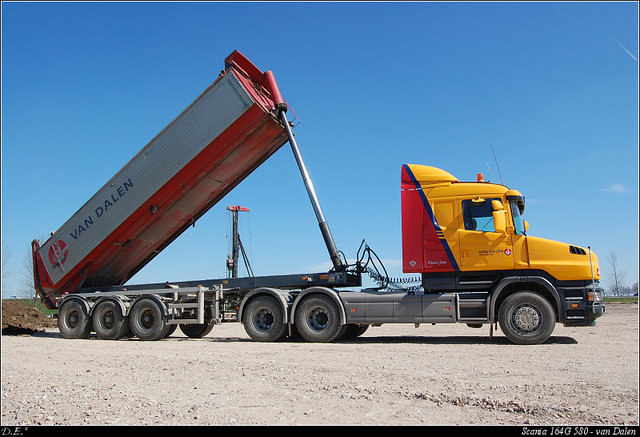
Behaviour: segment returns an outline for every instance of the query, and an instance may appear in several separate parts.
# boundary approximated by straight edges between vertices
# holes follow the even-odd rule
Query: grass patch
[[[51,310],[53,309],[48,309],[41,301],[38,297],[34,299],[15,299],[22,302],[23,302],[29,306],[37,309],[45,315],[49,316],[50,315],[59,313],[57,309]]]
[[[638,303],[638,296],[624,297],[612,297],[606,296],[603,298],[603,302],[608,303],[606,302],[615,303]]]

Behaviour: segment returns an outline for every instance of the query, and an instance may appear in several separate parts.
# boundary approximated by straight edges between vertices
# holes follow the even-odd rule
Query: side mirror
[[[505,212],[502,203],[498,200],[492,200],[492,207],[494,211],[492,213],[495,231],[499,233],[506,234],[506,221]]]

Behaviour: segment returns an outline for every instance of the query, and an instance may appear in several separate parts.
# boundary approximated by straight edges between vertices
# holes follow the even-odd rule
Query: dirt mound
[[[22,301],[14,300],[2,300],[2,335],[29,334],[40,331],[44,331],[45,328],[56,327],[57,323],[54,319],[50,318],[37,309],[29,306]]]

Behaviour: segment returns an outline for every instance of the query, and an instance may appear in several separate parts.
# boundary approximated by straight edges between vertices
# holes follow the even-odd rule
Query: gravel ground
[[[514,346],[498,331],[492,340],[488,338],[488,327],[474,330],[463,325],[386,325],[370,329],[358,340],[324,344],[289,341],[262,344],[250,340],[239,323],[217,325],[205,339],[189,339],[177,331],[170,338],[157,342],[141,342],[134,338],[115,341],[63,339],[55,327],[34,335],[2,336],[2,395],[1,416],[3,425],[94,425],[287,424],[516,425],[638,425],[638,304],[607,304],[607,312],[594,328],[566,328],[557,324],[553,335],[544,345]]]

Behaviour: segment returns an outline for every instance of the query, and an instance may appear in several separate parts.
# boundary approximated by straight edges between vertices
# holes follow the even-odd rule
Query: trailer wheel
[[[513,294],[507,297],[499,308],[498,317],[500,327],[506,337],[514,343],[526,345],[542,343],[548,339],[553,331],[555,326],[556,319],[554,310],[550,303],[541,295],[532,292],[522,291]]]
[[[206,323],[204,324],[180,324],[179,326],[182,333],[191,338],[201,338],[205,336],[210,333],[214,325]]]
[[[130,330],[129,322],[127,317],[123,316],[120,306],[116,302],[110,301],[103,301],[97,305],[93,312],[92,320],[94,329],[97,335],[100,339],[113,340],[125,337],[129,334]]]
[[[307,297],[297,306],[295,317],[295,323],[300,334],[306,340],[312,342],[329,342],[338,339],[347,329],[347,325],[340,325],[339,309],[331,297],[320,294],[315,294]]]
[[[149,341],[159,340],[164,338],[169,329],[170,325],[166,323],[163,309],[158,302],[150,298],[142,298],[135,303],[132,308],[129,315],[129,321],[132,333],[140,340]]]
[[[166,338],[170,336],[174,333],[177,328],[177,325],[175,324],[169,324],[169,328],[164,338]]]
[[[270,296],[259,296],[249,302],[244,310],[242,318],[242,322],[248,335],[254,340],[264,342],[276,341],[282,337],[286,331],[286,325],[283,321],[283,312],[280,303],[274,298]]]
[[[82,303],[76,300],[71,300],[62,304],[62,305],[58,313],[58,327],[61,334],[64,338],[73,339],[77,339],[88,338],[92,330],[92,324],[85,307]]]

